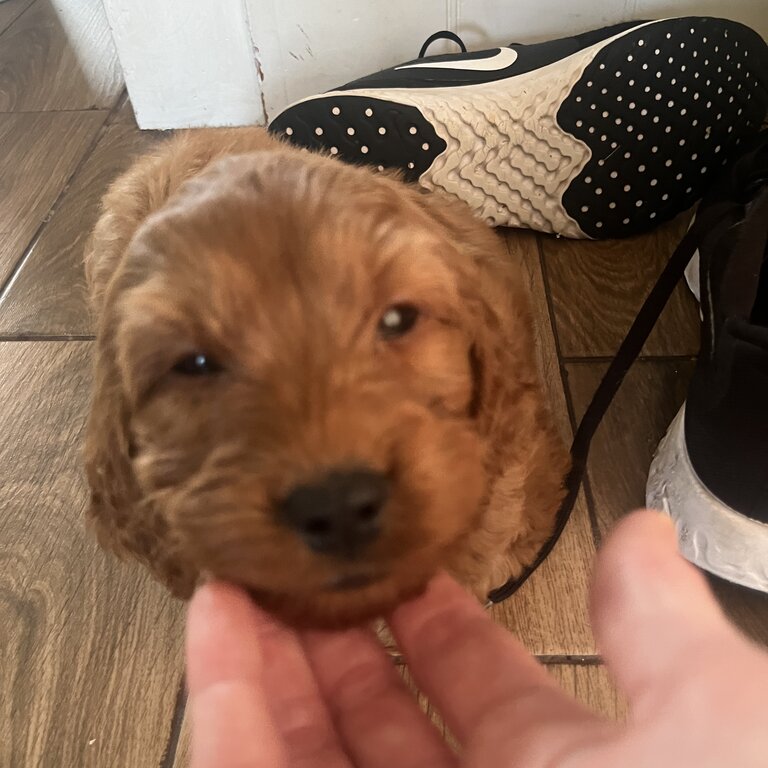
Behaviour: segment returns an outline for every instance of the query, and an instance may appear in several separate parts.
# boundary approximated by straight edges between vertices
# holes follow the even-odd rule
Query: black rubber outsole
[[[563,195],[563,205],[588,236],[599,237],[644,231],[692,206],[722,169],[738,152],[742,142],[758,133],[768,105],[765,77],[765,46],[753,31],[741,25],[696,18],[675,20],[641,28],[599,51],[559,110],[556,120],[564,129],[590,147],[591,158]],[[762,80],[752,64],[763,68]]]
[[[416,107],[365,96],[340,94],[334,97],[322,97],[299,103],[278,117],[270,126],[270,130],[295,144],[315,151],[328,152],[349,163],[399,170],[406,181],[415,182],[447,148],[446,143]]]

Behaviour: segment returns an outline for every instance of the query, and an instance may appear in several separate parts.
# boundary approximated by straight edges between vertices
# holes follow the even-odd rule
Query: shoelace
[[[461,38],[455,33],[448,30],[442,30],[431,34],[423,44],[420,50],[417,58],[421,59],[425,57],[428,49],[431,44],[439,40],[448,40],[457,44],[460,48],[462,53],[467,53],[467,47]],[[508,45],[512,46],[516,46],[521,44],[512,42]]]
[[[467,48],[462,39],[454,32],[447,30],[441,30],[430,35],[421,47],[417,58],[424,58],[429,47],[432,43],[441,40],[448,40],[459,45],[462,53],[467,53]]]
[[[668,261],[638,313],[592,398],[577,429],[571,445],[572,468],[566,480],[566,495],[557,514],[554,531],[531,564],[518,576],[510,579],[487,595],[489,604],[498,603],[508,598],[522,586],[551,552],[559,539],[569,519],[580,490],[586,469],[590,446],[595,433],[627,373],[638,356],[700,243],[706,238],[719,238],[729,229],[744,220],[744,201],[735,194],[733,200],[716,203],[707,207],[707,216],[696,219]],[[721,183],[735,193],[741,192],[751,198],[765,182],[768,141],[768,131],[764,131],[757,140],[757,150],[743,154],[715,183],[718,187]]]

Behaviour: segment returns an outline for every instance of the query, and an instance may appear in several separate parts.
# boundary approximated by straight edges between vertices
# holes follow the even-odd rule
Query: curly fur
[[[393,178],[284,145],[259,128],[187,132],[164,143],[112,184],[86,254],[86,270],[97,327],[94,394],[87,432],[86,465],[93,498],[89,514],[102,546],[138,558],[179,597],[188,597],[202,573],[247,585],[262,603],[290,621],[324,625],[349,623],[377,615],[420,588],[437,569],[446,568],[480,596],[528,564],[551,530],[569,462],[550,420],[536,369],[528,296],[499,239],[458,203],[425,194]],[[297,484],[337,466],[369,466],[390,476],[394,489],[384,511],[384,530],[358,563],[314,554],[274,513],[275,501]],[[421,311],[415,329],[396,341],[385,341],[376,334],[377,321],[389,305],[407,300]],[[202,350],[222,363],[222,372],[208,377],[182,377],[172,371],[179,358]],[[357,570],[375,571],[378,580],[364,587],[336,592],[328,587],[338,575]]]

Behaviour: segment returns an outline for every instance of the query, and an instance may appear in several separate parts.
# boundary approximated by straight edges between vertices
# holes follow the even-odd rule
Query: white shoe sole
[[[711,494],[698,477],[690,461],[685,442],[683,405],[658,447],[651,466],[646,491],[647,507],[663,510],[673,519],[676,525],[680,550],[684,557],[701,568],[731,582],[768,593],[768,525],[742,515]]]

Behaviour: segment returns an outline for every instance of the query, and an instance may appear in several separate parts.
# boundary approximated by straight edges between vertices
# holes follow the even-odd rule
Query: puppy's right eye
[[[383,338],[391,340],[402,336],[412,329],[416,322],[419,316],[419,311],[416,306],[405,303],[400,303],[390,306],[380,319],[378,325],[378,329]]]
[[[210,375],[221,371],[221,366],[211,357],[203,353],[195,353],[181,358],[176,364],[173,369],[174,372],[187,376],[201,376]]]

